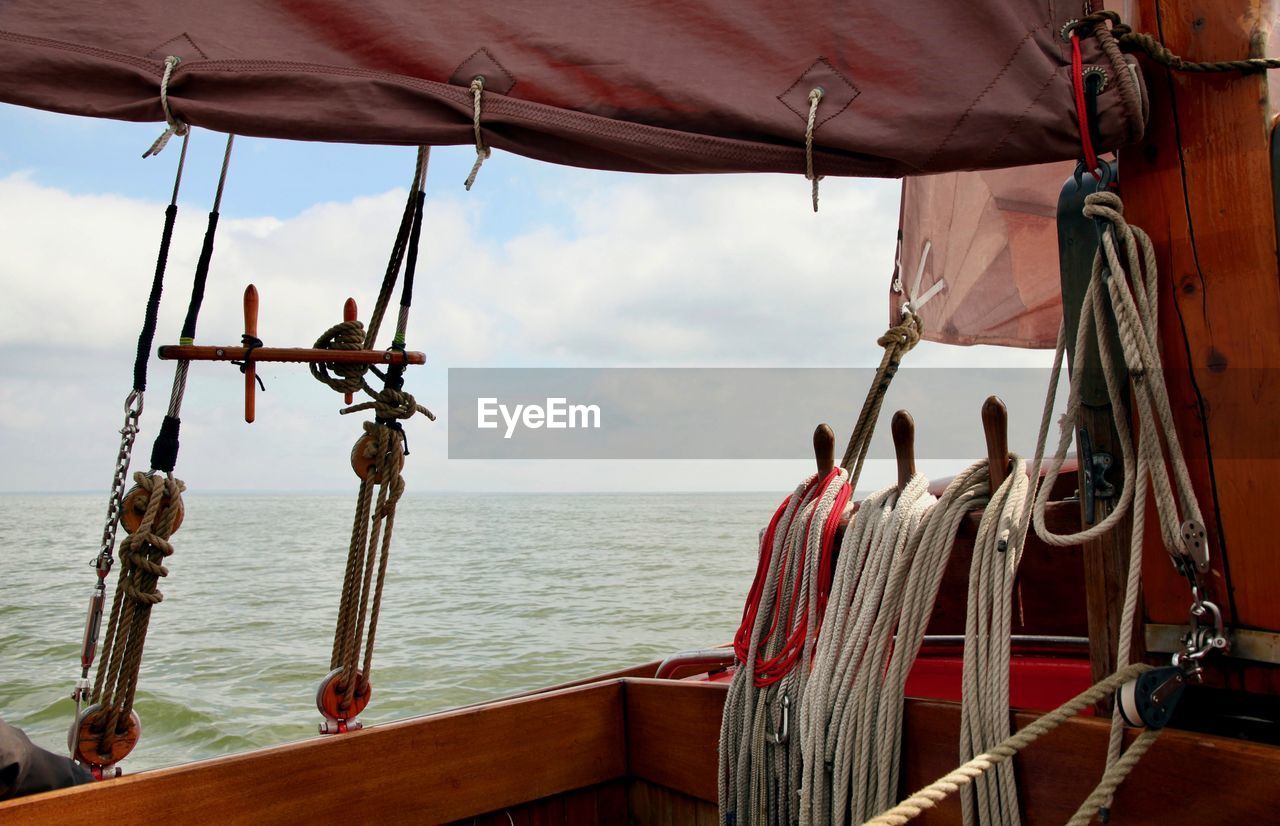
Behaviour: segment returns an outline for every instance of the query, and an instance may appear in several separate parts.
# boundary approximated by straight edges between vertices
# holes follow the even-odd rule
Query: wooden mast
[[[1274,514],[1280,513],[1280,427],[1280,285],[1278,281],[1265,74],[1178,74],[1145,59],[1141,62],[1150,95],[1150,120],[1142,144],[1122,150],[1122,189],[1128,220],[1150,233],[1161,273],[1160,330],[1163,357],[1177,427],[1206,520],[1212,558],[1209,593],[1232,626],[1280,631],[1280,601],[1274,592],[1280,579],[1280,555],[1275,552]],[[1273,9],[1270,0],[1138,0],[1131,24],[1135,31],[1150,32],[1187,60],[1218,60],[1261,56]],[[1160,625],[1186,625],[1189,592],[1164,555],[1152,503],[1148,517],[1144,581],[1146,622]],[[1228,685],[1276,693],[1280,687],[1274,671],[1240,665]]]

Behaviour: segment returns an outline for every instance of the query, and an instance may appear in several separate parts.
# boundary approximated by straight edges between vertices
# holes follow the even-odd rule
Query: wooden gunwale
[[[455,821],[564,795],[566,803],[538,808],[566,813],[562,822],[600,822],[597,800],[592,817],[570,820],[569,811],[601,796],[579,792],[596,787],[616,797],[617,781],[639,781],[711,804],[716,798],[718,731],[727,686],[703,682],[618,678],[583,686],[372,727],[362,731],[253,752],[0,803],[0,822],[15,824],[82,821],[110,811],[113,823],[282,823],[314,818],[394,823],[438,823]],[[1280,808],[1280,748],[1169,729],[1146,756],[1118,795],[1114,811],[1127,822],[1195,826],[1207,822],[1269,822]],[[1025,824],[1061,824],[1090,790],[1102,771],[1108,727],[1104,720],[1076,718],[1049,734],[1016,759]],[[904,791],[921,787],[956,766],[959,705],[930,700],[907,700],[904,735]],[[959,805],[950,800],[918,822],[929,824],[959,824]],[[1025,726],[1036,715],[1016,712],[1015,724]]]

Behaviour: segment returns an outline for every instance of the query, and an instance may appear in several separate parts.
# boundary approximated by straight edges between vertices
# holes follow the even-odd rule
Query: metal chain
[[[107,514],[99,554],[90,564],[105,575],[112,566],[115,541],[134,443],[140,430],[139,422],[143,409],[143,393],[135,390],[130,393],[125,402],[125,421],[120,431],[121,439],[113,476]]]

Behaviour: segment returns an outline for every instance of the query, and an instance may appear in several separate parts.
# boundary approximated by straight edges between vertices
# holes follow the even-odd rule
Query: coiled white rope
[[[851,790],[861,795],[861,783],[850,782],[856,757],[855,737],[863,733],[862,721],[873,711],[868,699],[872,682],[877,689],[884,670],[885,645],[893,627],[882,619],[896,614],[905,577],[918,544],[911,542],[919,525],[936,500],[928,491],[928,481],[917,473],[900,492],[895,486],[878,492],[862,502],[842,544],[812,672],[800,710],[800,727],[803,762],[803,782],[800,788],[800,823],[844,823]]]
[[[770,552],[768,569],[764,573],[758,608],[750,634],[746,661],[739,662],[729,688],[722,720],[719,761],[719,793],[721,820],[744,826],[774,822],[770,812],[787,812],[781,818],[792,823],[798,814],[798,797],[790,790],[792,777],[798,778],[800,762],[799,738],[791,734],[808,673],[816,637],[818,572],[821,561],[822,526],[831,518],[842,489],[847,499],[847,473],[841,469],[824,488],[814,476],[804,481],[789,498],[777,523],[770,549],[763,546],[768,532],[762,532],[760,553]],[[777,657],[795,628],[783,618],[796,616],[810,610],[803,646],[796,664],[781,680],[762,687],[756,685],[757,663]]]
[[[985,508],[975,539],[969,576],[962,678],[960,760],[965,761],[999,744],[1010,736],[1009,715],[1011,609],[1013,585],[1025,533],[1024,513],[1029,486],[1025,460],[1011,453],[1012,468]],[[1016,783],[1011,763],[999,764],[994,773],[977,779],[970,790],[961,795],[964,824],[1020,825]]]

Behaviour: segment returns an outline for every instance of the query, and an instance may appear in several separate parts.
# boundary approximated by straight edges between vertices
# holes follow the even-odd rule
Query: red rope
[[[1081,46],[1078,34],[1073,31],[1071,35],[1072,49],[1072,79],[1078,123],[1085,164],[1097,181],[1101,182],[1102,178],[1099,172],[1099,162],[1092,141],[1090,125],[1088,121],[1084,82]]]
[[[779,681],[793,670],[801,656],[810,620],[808,605],[802,606],[797,614],[802,576],[798,575],[794,579],[793,588],[784,619],[783,602],[784,577],[779,577],[770,627],[762,638],[768,639],[777,630],[779,622],[785,622],[786,639],[780,651],[773,657],[766,660],[758,655],[754,663],[754,681],[757,687],[764,687]],[[790,495],[777,509],[762,538],[757,572],[744,607],[743,619],[735,636],[734,647],[739,662],[748,662],[749,647],[772,557],[773,547],[779,526],[791,501]],[[836,496],[831,512],[822,526],[819,546],[818,591],[816,626],[820,626],[830,587],[834,539],[841,515],[853,492],[846,483],[840,481],[841,487]],[[815,498],[820,498],[831,484],[839,479],[839,470],[834,470],[820,481],[816,478],[802,491],[801,502],[806,500],[817,487]],[[809,538],[815,514],[811,513],[805,526],[802,546],[797,571],[804,569]],[[790,532],[793,522],[789,520],[783,530],[784,537]],[[784,555],[782,562],[784,569],[788,561]]]

